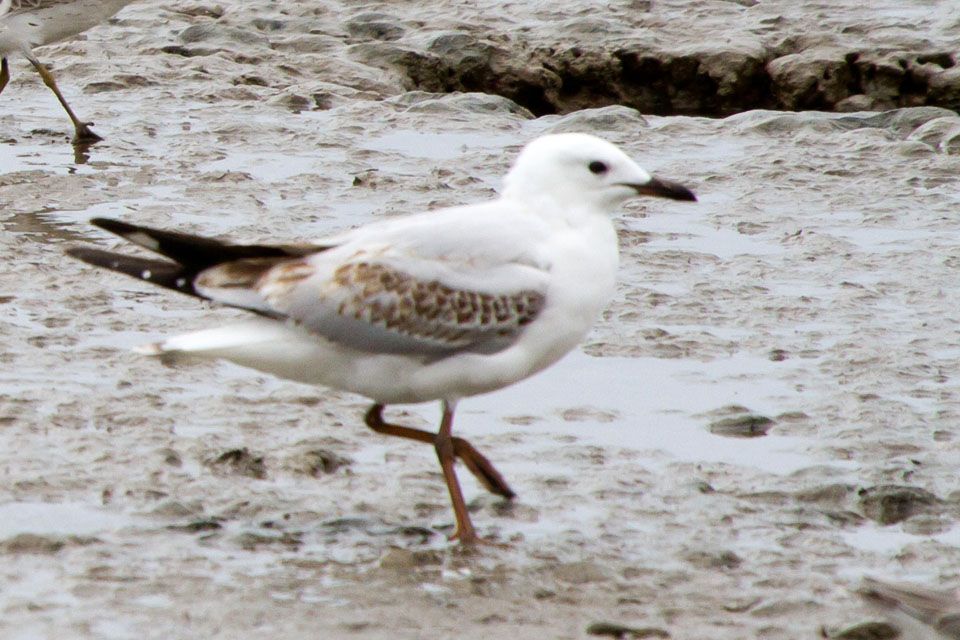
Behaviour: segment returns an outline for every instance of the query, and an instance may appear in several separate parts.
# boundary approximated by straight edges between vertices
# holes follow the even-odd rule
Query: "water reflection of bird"
[[[451,436],[454,411],[460,399],[505,387],[536,373],[560,359],[582,339],[613,293],[618,259],[618,241],[610,214],[621,203],[640,194],[692,201],[695,195],[683,186],[651,176],[611,143],[583,133],[540,137],[523,150],[505,180],[503,195],[495,201],[387,220],[305,245],[240,245],[101,219],[93,223],[170,260],[146,259],[87,248],[71,249],[72,257],[191,295],[250,311],[260,316],[252,321],[171,338],[146,348],[151,355],[220,358],[286,378],[358,393],[374,400],[365,423],[377,432],[435,445],[457,521],[453,537],[465,543],[478,541],[453,467],[458,457],[490,491],[510,498],[514,494],[495,468],[465,440]],[[381,415],[385,404],[436,401],[443,402],[439,434],[387,423]]]
[[[0,0],[0,94],[10,79],[8,56],[18,53],[24,55],[39,73],[47,87],[51,89],[69,116],[75,128],[75,142],[84,143],[96,142],[102,138],[90,130],[88,124],[79,120],[60,91],[52,74],[33,54],[32,48],[66,39],[84,31],[110,18],[133,0]]]
[[[931,589],[917,585],[888,583],[872,578],[864,578],[858,592],[865,600],[876,608],[889,615],[904,627],[904,638],[936,640],[960,640],[960,589],[947,591]]]

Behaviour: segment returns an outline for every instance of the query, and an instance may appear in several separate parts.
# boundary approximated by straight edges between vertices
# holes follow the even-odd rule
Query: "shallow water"
[[[23,533],[83,536],[99,535],[123,528],[135,527],[138,521],[125,514],[84,504],[73,504],[37,502],[8,502],[0,505],[0,537],[7,539]]]
[[[538,376],[504,390],[463,402],[457,426],[465,434],[496,434],[515,416],[533,416],[537,418],[521,430],[551,437],[569,436],[581,444],[656,452],[653,469],[677,462],[704,462],[734,464],[772,473],[789,473],[816,463],[817,457],[803,453],[814,442],[810,439],[779,435],[743,440],[713,435],[706,430],[703,414],[733,403],[746,403],[756,414],[773,415],[803,406],[799,392],[773,375],[784,364],[742,355],[705,363],[660,360],[651,358],[592,357],[578,351]],[[427,421],[436,420],[435,406],[417,412]],[[563,414],[572,410],[574,419],[564,420]]]

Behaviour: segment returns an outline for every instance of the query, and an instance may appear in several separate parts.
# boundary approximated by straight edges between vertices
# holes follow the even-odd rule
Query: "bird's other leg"
[[[90,130],[88,123],[81,122],[71,108],[60,91],[52,74],[37,58],[31,54],[26,56],[38,73],[46,86],[51,89],[70,118],[75,128],[75,136],[73,143],[88,144],[102,140],[102,138]]]
[[[454,455],[459,458],[485,488],[491,492],[509,499],[516,495],[499,472],[486,457],[481,454],[473,445],[464,439],[457,437],[452,437]],[[435,434],[417,429],[385,422],[382,416],[384,405],[375,403],[368,411],[365,416],[365,424],[370,428],[380,434],[396,436],[429,444],[435,444]]]
[[[442,419],[438,433],[434,441],[434,445],[449,492],[456,521],[456,527],[454,533],[450,536],[451,540],[457,539],[462,544],[473,544],[479,540],[470,518],[454,467],[455,457],[453,439],[451,435],[455,403],[444,401]]]
[[[10,77],[8,60],[4,57],[5,58],[0,59],[0,94],[1,94],[9,81]]]

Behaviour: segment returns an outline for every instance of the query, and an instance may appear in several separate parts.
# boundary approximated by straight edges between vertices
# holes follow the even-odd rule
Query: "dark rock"
[[[224,10],[222,6],[218,5],[209,6],[203,5],[204,6],[187,7],[171,9],[170,10],[186,16],[199,17],[205,17],[217,19],[222,17],[224,14]]]
[[[697,567],[707,569],[735,569],[741,565],[743,561],[737,554],[731,551],[724,551],[717,553],[711,553],[704,551],[696,551],[686,555],[685,558],[688,562]]]
[[[168,45],[161,49],[162,52],[174,55],[178,55],[184,57],[193,57],[199,55],[205,55],[194,50],[180,45]]]
[[[929,79],[929,97],[928,104],[935,104],[949,109],[960,110],[960,65],[941,71],[932,75]]]
[[[474,34],[463,30],[438,34],[424,47],[399,47],[361,50],[368,64],[382,68],[387,66],[404,76],[406,88],[434,92],[478,92],[504,96],[539,116],[621,104],[647,114],[722,116],[755,109],[842,111],[846,112],[883,110],[932,104],[955,110],[960,104],[960,70],[949,53],[881,50],[854,50],[817,37],[790,37],[777,44],[763,44],[758,40],[738,43],[706,44],[669,50],[646,42],[630,42],[632,34],[619,23],[597,16],[571,18],[562,28],[581,44],[560,43],[531,47],[528,41],[508,34]],[[380,20],[375,13],[367,22],[347,23],[352,35],[380,41],[399,41],[403,36],[392,20]],[[599,33],[609,45],[589,44]]]
[[[670,638],[670,634],[666,631],[662,629],[651,627],[630,627],[618,623],[606,622],[594,622],[587,627],[586,633],[590,635],[607,636],[621,640],[651,638]]]
[[[771,427],[775,424],[773,420],[764,416],[753,414],[745,414],[716,420],[708,425],[709,431],[716,435],[731,437],[748,438],[765,436]]]
[[[892,625],[885,622],[871,621],[856,624],[846,628],[830,634],[829,638],[837,640],[892,640],[901,637],[900,630]]]
[[[368,13],[355,16],[346,22],[344,26],[351,37],[356,38],[389,41],[398,40],[404,35],[405,31],[399,24],[397,19],[383,13]]]
[[[47,536],[29,533],[22,533],[0,542],[0,550],[6,553],[19,554],[33,554],[48,555],[57,553],[66,546],[66,541],[59,537]]]
[[[837,51],[814,51],[790,54],[776,59],[768,63],[766,67],[771,80],[771,89],[778,105],[787,110],[829,110],[830,107],[851,94],[848,88],[852,83],[853,75],[842,53]]]
[[[207,519],[205,520],[197,520],[181,525],[171,525],[166,528],[172,531],[178,531],[186,533],[196,533],[219,530],[223,527],[218,521],[211,519]]]
[[[321,528],[332,534],[339,534],[357,531],[368,531],[375,526],[372,520],[364,518],[354,517],[343,517],[329,520],[321,523]]]
[[[941,502],[935,495],[923,489],[917,487],[894,485],[880,485],[864,489],[859,492],[861,509],[866,517],[883,525],[895,524],[903,521],[914,515],[936,513],[939,509]]]
[[[258,17],[253,19],[251,23],[253,27],[260,31],[283,31],[287,26],[287,22],[282,20]]]
[[[878,108],[889,108],[902,104],[906,97],[906,90],[910,89],[905,81],[908,73],[906,67],[898,63],[896,57],[892,55],[855,55],[845,57],[854,74],[854,83],[860,90],[861,94],[868,96]]]
[[[329,450],[323,449],[312,449],[299,454],[297,467],[304,474],[316,477],[323,475],[334,473],[341,468],[352,464],[352,460],[341,456]]]
[[[263,456],[254,456],[247,448],[239,448],[226,451],[213,460],[207,463],[212,469],[227,473],[259,479],[264,479],[266,475],[266,469]]]
[[[278,535],[271,535],[252,532],[245,532],[236,536],[234,540],[242,549],[249,551],[253,551],[261,547],[266,546],[280,545],[286,547],[296,548],[300,546],[302,542],[299,534],[287,532],[284,532]]]
[[[861,94],[856,94],[848,97],[841,100],[834,105],[835,110],[839,112],[853,112],[872,111],[879,110],[875,99],[867,95]]]
[[[195,503],[187,503],[177,500],[169,500],[160,504],[150,512],[154,515],[170,518],[177,518],[196,517],[203,513],[202,506],[199,502]]]
[[[762,602],[762,598],[758,597],[748,597],[750,596],[732,600],[722,606],[725,611],[732,613],[742,613],[750,610]]]
[[[715,488],[709,483],[705,481],[701,480],[697,480],[693,482],[693,486],[699,493],[706,494],[712,494],[716,492]]]
[[[841,527],[850,527],[862,525],[866,519],[861,515],[852,511],[846,510],[824,510],[823,514],[829,522],[833,525]]]
[[[853,485],[841,483],[830,483],[798,491],[794,494],[797,500],[802,502],[835,505],[844,503],[854,489]]]
[[[122,83],[113,81],[101,81],[99,82],[95,82],[87,83],[84,87],[84,93],[89,94],[105,93],[120,90],[126,87]]]
[[[0,553],[49,555],[54,554],[69,546],[81,546],[93,544],[100,541],[96,537],[71,535],[67,536],[51,535],[43,535],[31,533],[21,533],[0,542]]]
[[[414,539],[415,543],[422,544],[426,542],[438,533],[429,528],[413,525],[403,525],[401,526],[382,528],[371,531],[373,535],[398,535],[404,538],[410,539]]]
[[[177,467],[181,467],[183,463],[181,456],[177,451],[171,448],[165,447],[157,450],[156,454],[161,457],[164,463],[170,466]]]

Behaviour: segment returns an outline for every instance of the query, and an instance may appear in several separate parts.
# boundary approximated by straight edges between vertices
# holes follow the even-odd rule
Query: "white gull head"
[[[589,207],[607,212],[636,195],[646,195],[692,201],[697,200],[691,191],[679,184],[652,176],[614,145],[593,135],[582,133],[565,133],[542,136],[527,144],[521,152],[504,180],[504,198],[531,201],[552,201],[561,203],[566,207]]]

